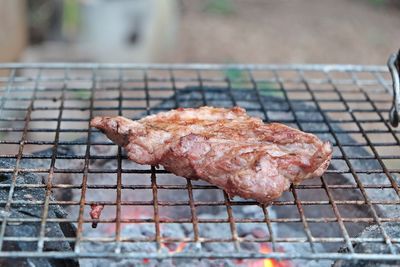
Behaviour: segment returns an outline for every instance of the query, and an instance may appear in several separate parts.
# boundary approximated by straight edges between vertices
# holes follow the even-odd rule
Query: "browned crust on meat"
[[[237,195],[246,198],[252,198],[263,203],[268,202],[278,197],[289,188],[291,183],[298,183],[302,180],[321,176],[328,167],[332,153],[332,148],[329,142],[323,142],[313,134],[306,133],[279,123],[264,124],[260,119],[248,116],[243,108],[237,107],[229,109],[209,107],[202,107],[197,109],[187,108],[182,108],[149,116],[137,121],[132,121],[122,117],[96,117],[91,121],[91,125],[101,130],[112,140],[126,149],[131,160],[141,164],[162,165],[168,170],[178,175],[193,179],[203,179],[225,190],[231,196]]]

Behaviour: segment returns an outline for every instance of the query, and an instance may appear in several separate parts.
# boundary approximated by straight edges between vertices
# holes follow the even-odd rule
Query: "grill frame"
[[[179,258],[232,258],[318,259],[328,259],[400,260],[400,255],[396,254],[394,246],[400,239],[390,239],[381,224],[388,221],[400,222],[400,218],[379,218],[374,205],[398,205],[400,193],[394,174],[400,173],[400,169],[391,169],[386,166],[385,160],[399,160],[400,156],[381,156],[376,147],[400,146],[399,131],[390,126],[387,117],[391,100],[373,100],[364,86],[376,86],[387,92],[391,92],[391,81],[385,66],[336,65],[243,65],[177,64],[173,65],[153,64],[82,64],[60,63],[26,64],[9,63],[0,65],[0,69],[11,70],[9,77],[0,77],[0,81],[7,84],[1,89],[0,121],[7,121],[3,116],[4,110],[27,111],[24,118],[19,120],[25,123],[23,128],[2,128],[0,132],[22,132],[21,140],[9,141],[0,140],[0,145],[18,145],[18,153],[14,155],[0,155],[1,158],[13,158],[17,161],[14,169],[0,167],[0,173],[13,173],[13,184],[0,186],[10,188],[8,200],[0,202],[6,210],[19,201],[12,200],[16,176],[23,172],[44,173],[49,177],[47,183],[42,185],[17,185],[21,187],[40,187],[46,189],[46,195],[41,223],[41,231],[37,237],[29,238],[18,238],[17,241],[37,241],[38,251],[0,251],[0,257],[98,258],[139,258],[156,259]],[[104,171],[90,169],[89,164],[90,159],[116,159],[112,156],[96,156],[90,155],[92,129],[62,129],[61,124],[65,120],[62,115],[64,110],[79,110],[83,108],[65,107],[66,93],[70,81],[91,82],[89,104],[89,118],[93,117],[94,112],[104,110],[117,111],[118,115],[123,115],[123,111],[136,109],[123,106],[123,97],[124,83],[141,82],[144,96],[138,100],[146,103],[145,107],[137,109],[150,115],[151,101],[160,100],[151,96],[153,89],[148,84],[152,82],[170,83],[169,91],[174,92],[180,89],[177,83],[188,82],[197,83],[201,91],[204,104],[207,104],[204,83],[211,82],[225,83],[229,94],[233,82],[243,82],[251,84],[260,105],[260,110],[268,121],[270,111],[261,100],[259,82],[271,82],[276,84],[289,105],[289,112],[294,115],[294,120],[283,123],[295,123],[303,131],[301,123],[310,122],[297,118],[288,93],[299,90],[310,95],[311,99],[336,142],[335,146],[343,155],[334,159],[343,159],[350,170],[328,170],[327,173],[349,173],[355,180],[355,185],[329,185],[324,177],[321,178],[321,185],[302,185],[292,186],[293,201],[275,202],[271,205],[293,205],[297,207],[300,217],[292,220],[288,218],[278,219],[269,218],[267,206],[262,205],[264,219],[235,219],[231,206],[257,204],[251,201],[231,201],[225,193],[223,202],[195,202],[193,195],[193,189],[214,189],[214,186],[199,186],[186,179],[186,186],[168,185],[157,185],[157,175],[168,172],[151,167],[145,170],[125,170],[121,168],[124,157],[119,147],[117,159],[118,165],[117,170]],[[80,252],[80,242],[89,240],[82,237],[83,223],[94,222],[106,223],[114,220],[84,220],[84,207],[93,203],[84,199],[87,189],[116,189],[118,199],[114,202],[94,202],[101,204],[116,206],[116,217],[120,218],[122,205],[145,205],[154,207],[154,217],[150,222],[154,223],[156,234],[154,241],[159,249],[164,240],[160,233],[160,224],[172,221],[164,221],[158,214],[159,207],[187,205],[190,209],[192,215],[190,219],[173,220],[177,223],[192,223],[195,235],[192,240],[168,239],[168,241],[179,242],[184,241],[199,244],[208,241],[199,235],[198,224],[208,221],[196,217],[196,206],[225,205],[227,212],[227,219],[215,219],[208,222],[229,224],[233,238],[219,241],[234,243],[237,251],[233,253],[215,252],[183,252],[175,253],[121,252],[121,243],[127,241],[120,238],[121,223],[135,223],[147,222],[146,219],[123,220],[116,218],[116,236],[113,240],[118,244],[114,253]],[[280,241],[289,241],[273,238],[271,223],[302,222],[307,239],[291,239],[297,242],[309,242],[311,253],[298,254],[275,251],[268,253],[238,251],[241,240],[236,231],[235,224],[253,222],[266,223],[271,237],[256,242],[269,242],[274,248]],[[77,223],[77,238],[65,238],[61,240],[75,242],[75,252],[43,252],[43,243],[52,239],[45,236],[46,222],[61,222],[72,221]],[[356,123],[358,130],[344,132],[362,135],[372,152],[372,156],[348,156],[344,148],[352,145],[342,145],[337,135],[339,132],[332,127],[332,123]],[[341,87],[347,85],[356,86],[379,118],[359,120],[355,113],[372,112],[364,109],[352,109],[348,102],[363,102],[353,100],[347,101]],[[37,100],[49,100],[45,97],[37,97],[36,93],[42,90],[39,84],[48,82],[63,83],[60,98],[61,104],[58,108],[34,107]],[[372,241],[349,236],[346,229],[345,222],[375,222],[382,231],[382,236]],[[119,84],[117,97],[100,99],[106,101],[118,101],[118,107],[96,108],[94,93],[101,82],[115,82]],[[308,222],[337,222],[344,238],[317,238],[312,235]],[[78,220],[47,218],[49,204],[80,205]],[[7,101],[18,101],[9,95],[18,88],[17,83],[32,82],[34,87],[26,89],[32,92],[32,96],[22,100],[30,102],[28,108],[6,108]],[[391,254],[373,254],[355,253],[352,242],[363,242],[383,241],[390,248]],[[338,206],[348,204],[367,205],[372,214],[371,218],[342,218]],[[50,198],[51,190],[57,188],[80,189],[82,198],[78,201],[56,201],[52,204]],[[121,201],[121,189],[147,189],[152,190],[154,201]],[[334,212],[336,218],[307,218],[302,207],[306,205],[330,205]],[[171,189],[188,190],[188,202],[157,201],[157,193],[159,189]],[[313,253],[313,245],[318,242],[341,242],[349,248],[350,253]],[[338,121],[329,119],[325,113],[339,110],[322,108],[320,103],[337,101],[344,105],[344,111],[350,114],[351,119]],[[87,184],[88,175],[93,173],[114,173],[117,177],[117,184],[113,186],[95,186]],[[55,173],[82,173],[82,185],[54,185],[51,181]],[[124,173],[150,174],[151,186],[123,186],[122,177]],[[298,191],[311,188],[319,188],[325,190],[328,201],[301,201],[297,195]],[[387,201],[371,200],[365,189],[391,188],[396,192],[398,199]],[[350,189],[359,189],[365,200],[335,200],[331,189]],[[58,145],[86,145],[85,156],[56,156]],[[21,160],[27,158],[45,158],[50,160],[50,168],[21,169],[18,165]],[[353,168],[351,160],[375,159],[379,162],[381,170],[360,171]],[[84,159],[84,169],[64,170],[55,167],[56,159]],[[365,185],[358,176],[364,173],[385,174],[390,184]],[[216,78],[203,78],[204,72],[223,72],[227,70],[234,70],[247,73],[247,78],[234,81],[227,75]],[[25,145],[51,145],[52,156],[30,155],[23,153]],[[62,142],[59,135],[65,132],[80,132],[88,134],[88,142],[72,141]],[[26,141],[28,132],[48,132],[56,134],[54,141]],[[32,111],[59,109],[58,118],[31,118]],[[5,240],[14,240],[4,236],[7,222],[22,222],[21,217],[17,219],[2,217],[0,229],[0,250]],[[371,141],[369,134],[389,133],[396,142],[382,143]],[[57,123],[55,129],[38,128],[30,129],[29,124],[34,121],[49,121]],[[387,130],[365,130],[362,123],[383,123]],[[334,92],[340,100],[321,100],[315,95],[326,92]],[[144,73],[142,78],[125,78],[122,72],[131,70]],[[65,72],[61,79],[42,75],[42,72],[58,70]],[[99,72],[108,70],[117,71],[118,75],[111,79],[102,77]],[[90,71],[91,75],[84,77],[69,75],[72,70]],[[167,78],[152,77],[149,73],[154,70],[170,74]],[[177,71],[191,71],[196,75],[190,78],[176,76]],[[265,79],[254,78],[254,72],[269,72],[272,76]],[[36,70],[36,76],[18,76],[20,70]],[[296,78],[282,78],[280,72],[296,72]],[[334,79],[332,73],[348,74],[349,79]],[[300,85],[305,89],[287,89],[285,83]],[[331,89],[316,90],[311,87],[331,85]],[[310,73],[322,74],[323,78],[307,78]],[[357,76],[361,74],[371,74],[374,79],[364,79]],[[88,123],[88,119],[72,119],[67,121]],[[377,104],[387,103],[387,108],[379,108]],[[101,242],[108,242],[111,238],[95,239]],[[231,95],[232,105],[238,101]],[[99,145],[108,145],[111,143],[95,143]]]

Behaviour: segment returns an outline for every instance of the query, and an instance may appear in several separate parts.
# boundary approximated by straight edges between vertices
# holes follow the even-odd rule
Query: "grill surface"
[[[387,121],[392,99],[389,93],[392,82],[385,66],[303,65],[113,65],[75,64],[4,64],[0,67],[9,74],[0,78],[0,159],[10,160],[12,166],[0,166],[0,173],[12,175],[11,182],[0,184],[1,188],[6,188],[9,196],[1,201],[0,249],[6,241],[24,241],[37,244],[35,251],[0,250],[0,257],[109,258],[268,258],[400,260],[395,248],[400,239],[390,237],[382,225],[386,222],[400,222],[400,217],[380,215],[378,207],[399,205],[400,131],[391,127]],[[223,106],[246,106],[250,101],[260,108],[248,108],[249,112],[262,117],[266,121],[278,121],[321,136],[332,141],[335,151],[332,162],[335,168],[330,168],[323,177],[292,187],[286,200],[278,199],[269,206],[261,206],[262,218],[235,218],[235,207],[257,205],[254,201],[226,198],[222,201],[197,201],[194,196],[196,190],[216,190],[213,186],[186,180],[186,184],[162,184],[162,176],[167,172],[148,166],[138,169],[124,169],[125,156],[119,148],[116,156],[92,154],[92,146],[114,146],[111,142],[92,140],[97,130],[88,128],[90,118],[96,115],[121,115],[134,118],[168,109],[157,104],[167,99],[175,100],[172,108],[181,106],[175,93],[186,88],[197,88],[202,104],[214,103],[207,95],[209,88],[219,88],[226,91],[227,99]],[[81,249],[82,244],[89,241],[122,243],[143,241],[124,237],[121,233],[121,225],[127,223],[151,223],[156,234],[147,241],[156,243],[159,252],[123,252],[118,245],[114,252],[86,252]],[[263,223],[269,231],[268,237],[258,238],[252,241],[268,244],[273,250],[269,253],[243,251],[239,243],[247,241],[238,235],[236,224]],[[89,201],[86,196],[88,190],[109,190],[115,193],[115,201],[99,202],[115,210],[115,217],[96,220],[88,218],[88,207],[100,201]],[[164,223],[191,223],[194,233],[192,237],[166,239],[159,232]],[[95,221],[100,224],[115,223],[115,237],[85,237],[84,225]],[[47,224],[71,222],[77,226],[76,237],[47,237],[46,232]],[[40,222],[40,231],[30,236],[5,236],[7,225]],[[224,223],[231,232],[231,238],[204,237],[198,227],[209,223]],[[359,223],[376,224],[381,231],[378,237],[363,238],[349,233],[348,228]],[[120,216],[125,206],[145,206],[153,209],[153,215],[144,219],[127,219]],[[275,234],[273,225],[298,223],[305,232],[305,237],[286,237]],[[17,204],[42,208],[41,218],[30,218],[6,215]],[[44,188],[45,198],[39,201],[15,199],[14,191],[19,188]],[[128,189],[149,190],[152,194],[152,201],[123,201],[123,192]],[[77,218],[47,218],[52,205],[77,208]],[[197,216],[197,209],[215,206],[226,208],[226,218],[203,219]],[[388,251],[381,254],[359,252],[354,249],[354,242],[386,244]],[[171,254],[160,249],[165,241],[194,243],[197,248]],[[166,219],[159,215],[162,210],[170,207],[187,207],[192,215],[188,218]],[[187,193],[188,201],[167,201],[158,199],[159,190],[179,190]],[[201,249],[202,245],[214,242],[236,243],[234,252],[208,252]],[[44,184],[16,184],[16,178],[25,173],[39,174],[46,177]],[[51,198],[51,191],[69,189],[80,194],[79,200],[62,201]],[[275,248],[284,243],[309,244],[309,253],[289,253]],[[62,241],[73,243],[73,251],[44,251],[44,243]],[[345,206],[365,206],[370,216],[360,217],[341,214]],[[298,216],[286,216],[271,217],[269,210],[274,207],[287,207],[296,209]],[[117,169],[91,169],[91,160],[117,160]],[[316,244],[337,243],[347,249],[347,253],[317,251]],[[88,184],[88,176],[105,173],[116,177],[107,184]],[[341,235],[325,236],[310,230],[310,224],[320,227],[337,227]],[[59,155],[58,147],[82,146],[84,155]],[[306,210],[315,207],[333,211],[331,216],[309,217]],[[55,177],[62,175],[80,175],[80,183],[59,183]],[[336,198],[336,191],[356,190],[360,197],[344,199]],[[147,177],[151,182],[147,184],[124,183],[130,175]],[[23,161],[48,160],[48,166],[25,168]],[[81,168],[66,168],[57,161],[82,160]],[[317,189],[324,195],[323,199],[305,200],[301,197]],[[350,179],[340,184],[331,183],[330,176],[338,174],[344,175]],[[250,99],[236,99],[234,90],[247,90]],[[377,163],[370,168],[356,168],[366,160]],[[379,198],[373,192],[392,191],[388,198]],[[281,101],[282,105],[270,105],[268,98]],[[32,153],[50,148],[50,155]],[[360,147],[368,153],[360,155],[353,152]],[[314,109],[302,109],[301,103]],[[352,138],[345,141],[344,134]]]

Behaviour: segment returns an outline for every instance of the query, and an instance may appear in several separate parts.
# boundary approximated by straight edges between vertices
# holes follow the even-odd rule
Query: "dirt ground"
[[[180,41],[175,52],[164,61],[173,62],[201,62],[224,63],[230,62],[241,63],[300,63],[385,64],[389,54],[400,48],[400,4],[378,4],[385,1],[359,0],[241,0],[223,1],[225,6],[210,9],[207,5],[207,1],[183,0],[182,5],[181,24],[179,34]]]

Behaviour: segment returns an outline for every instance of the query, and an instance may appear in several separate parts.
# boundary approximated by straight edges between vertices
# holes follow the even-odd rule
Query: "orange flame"
[[[168,249],[170,253],[177,253],[182,252],[185,247],[186,247],[186,243],[185,242],[181,242],[175,247],[177,248],[174,248],[170,245],[167,243],[168,244],[162,243],[161,242],[161,246],[166,248]]]
[[[290,262],[286,261],[279,261],[274,259],[264,258],[266,259],[253,260],[249,261],[247,266],[252,267],[291,267],[291,266]],[[260,248],[260,252],[264,254],[266,254],[272,252],[272,251],[269,246],[265,244],[261,244]]]
[[[260,252],[264,254],[272,252],[272,251],[268,245],[262,243],[260,247]]]
[[[177,253],[183,251],[183,250],[186,246],[186,243],[182,242],[181,243],[180,242],[174,252],[175,253]]]

